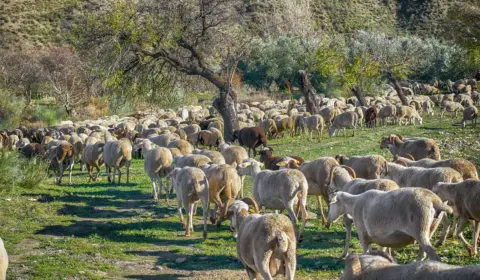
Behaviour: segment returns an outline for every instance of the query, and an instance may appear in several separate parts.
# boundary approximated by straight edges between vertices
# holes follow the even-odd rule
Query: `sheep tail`
[[[281,251],[282,253],[286,253],[289,247],[289,239],[286,233],[282,231],[278,230],[275,232],[277,244],[277,249]]]
[[[432,201],[433,205],[433,209],[434,208],[436,212],[440,212],[443,211],[449,214],[451,214],[453,213],[453,209],[449,206],[448,205],[443,203],[440,198],[437,198]]]

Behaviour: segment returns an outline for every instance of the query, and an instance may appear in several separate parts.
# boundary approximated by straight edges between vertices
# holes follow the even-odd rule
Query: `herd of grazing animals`
[[[432,115],[434,106],[440,107],[441,113],[463,111],[462,126],[469,120],[475,126],[480,98],[470,80],[463,80],[454,84],[455,94],[440,94],[430,85],[403,84],[410,106],[402,105],[393,87],[378,97],[365,97],[366,106],[361,106],[355,98],[323,98],[317,115],[309,115],[302,100],[277,102],[271,100],[237,104],[240,129],[233,131],[233,143],[222,138],[223,123],[211,107],[185,106],[176,111],[164,110],[139,117],[112,117],[77,122],[65,121],[54,127],[42,128],[21,127],[0,132],[0,149],[17,150],[27,158],[48,160],[57,184],[61,184],[64,172],[68,171],[70,185],[75,162],[79,163],[82,171],[86,168],[89,181],[98,182],[102,165],[106,170],[108,182],[120,184],[124,168],[128,185],[132,157],[144,158],[144,170],[152,184],[152,198],[157,202],[165,192],[165,200],[175,191],[180,221],[188,237],[193,231],[193,220],[199,200],[203,208],[203,237],[207,238],[207,220],[218,226],[228,218],[237,242],[237,254],[251,280],[260,275],[267,280],[281,273],[291,280],[295,275],[297,242],[302,242],[307,218],[307,195],[316,196],[322,224],[328,227],[342,216],[346,230],[345,247],[341,257],[346,258],[343,279],[449,279],[459,277],[463,279],[480,278],[480,267],[459,267],[443,264],[431,243],[432,235],[440,224],[444,227],[438,245],[444,242],[451,227],[473,257],[477,254],[477,241],[480,231],[480,183],[475,165],[466,159],[442,159],[438,145],[434,139],[420,138],[405,138],[394,133],[381,139],[380,148],[390,151],[394,159],[392,163],[379,155],[349,157],[344,155],[325,156],[309,161],[294,155],[274,155],[267,141],[281,137],[291,137],[308,132],[310,142],[316,136],[320,142],[326,128],[331,138],[351,128],[353,137],[357,128],[364,122],[367,129],[389,125],[422,124],[422,114]],[[417,262],[405,265],[396,264],[391,257],[392,249],[405,246],[414,242],[419,246]],[[364,255],[348,254],[353,223],[356,229]],[[8,258],[0,238],[0,279],[8,267]],[[472,245],[462,235],[468,220],[474,220],[474,236]],[[253,177],[252,198],[244,196],[244,176]],[[328,206],[327,216],[323,210],[322,199]],[[455,218],[451,224],[446,215],[453,213]],[[182,207],[187,212],[187,221],[183,220]],[[382,251],[372,249],[372,244],[380,246]],[[276,214],[264,213],[265,209],[274,210]],[[287,210],[288,217],[277,212]],[[422,262],[426,254],[431,261]]]

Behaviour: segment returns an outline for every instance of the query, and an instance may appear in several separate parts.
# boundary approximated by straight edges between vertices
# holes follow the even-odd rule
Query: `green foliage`
[[[0,88],[0,127],[5,128],[15,128],[21,123],[23,116],[25,105],[24,101],[20,98],[14,97],[16,96],[6,89]]]
[[[20,156],[18,153],[11,151],[0,150],[0,175],[0,192],[4,192],[8,193],[17,191],[17,188],[28,189],[32,189],[39,186],[46,178],[47,163],[41,159],[33,160],[28,160]]]
[[[65,117],[65,113],[64,109],[60,107],[46,106],[36,106],[31,117],[32,122],[33,121],[39,121],[44,123],[49,126],[51,126],[58,123]]]

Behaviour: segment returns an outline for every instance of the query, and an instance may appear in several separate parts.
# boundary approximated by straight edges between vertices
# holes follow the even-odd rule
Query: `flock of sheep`
[[[316,196],[322,221],[326,227],[342,217],[346,229],[345,248],[341,257],[346,258],[343,279],[427,279],[480,278],[480,267],[460,267],[443,264],[431,243],[432,235],[441,223],[442,233],[437,245],[444,242],[450,230],[460,239],[472,256],[477,255],[477,241],[480,230],[480,208],[476,205],[480,197],[480,183],[475,165],[464,158],[442,160],[436,140],[423,138],[407,138],[393,134],[383,138],[380,147],[389,150],[394,157],[393,163],[378,155],[348,157],[343,155],[327,156],[308,161],[294,155],[276,155],[268,145],[268,139],[298,135],[308,130],[310,142],[316,132],[319,142],[323,137],[323,129],[328,128],[330,138],[338,131],[352,129],[354,134],[358,126],[374,127],[378,125],[423,123],[421,114],[433,114],[433,106],[440,106],[441,113],[463,111],[463,126],[469,120],[476,124],[480,97],[472,80],[461,80],[451,85],[455,93],[422,95],[417,91],[435,93],[436,86],[403,84],[410,106],[403,106],[393,87],[380,97],[365,97],[369,106],[359,106],[356,98],[325,98],[317,115],[308,114],[302,101],[275,102],[271,100],[237,104],[237,111],[241,129],[234,132],[238,145],[224,141],[222,121],[211,107],[190,106],[172,110],[163,110],[137,118],[113,116],[101,119],[76,122],[66,121],[57,126],[45,128],[20,128],[0,133],[0,148],[17,150],[27,158],[48,158],[57,184],[61,184],[64,171],[68,171],[71,185],[74,163],[79,163],[82,170],[87,170],[89,181],[98,181],[101,167],[105,166],[108,181],[120,183],[124,166],[127,184],[132,157],[143,158],[145,172],[151,182],[153,199],[157,201],[175,191],[180,221],[188,237],[194,230],[192,218],[200,201],[203,208],[203,237],[207,239],[207,220],[218,226],[227,219],[236,236],[238,256],[252,280],[259,275],[266,279],[282,273],[289,279],[294,279],[296,267],[296,244],[302,242],[307,216],[307,195]],[[419,246],[418,262],[405,265],[396,265],[391,256],[391,249],[415,243]],[[352,225],[355,225],[364,255],[349,254]],[[473,246],[466,241],[462,234],[469,219],[474,221]],[[252,177],[252,198],[243,196],[244,176]],[[327,215],[323,212],[322,200],[329,206]],[[5,273],[8,263],[0,262],[0,269]],[[262,208],[276,211],[272,213],[259,214]],[[451,224],[446,215],[453,213],[455,218]],[[372,243],[380,246],[381,250],[372,250]],[[420,262],[426,253],[430,261]],[[287,210],[288,217],[277,212]],[[186,210],[186,223],[181,209]],[[303,221],[299,227],[299,215]],[[199,145],[209,149],[198,149]]]

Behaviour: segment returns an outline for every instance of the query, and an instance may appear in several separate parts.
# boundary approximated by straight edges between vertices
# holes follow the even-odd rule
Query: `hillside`
[[[440,23],[445,19],[446,14],[455,1],[445,0],[432,1],[422,0],[353,0],[349,1],[337,0],[311,0],[310,4],[312,9],[315,23],[320,28],[342,33],[350,33],[357,29],[376,30],[388,33],[398,32],[402,33],[409,32],[422,35],[439,35],[441,31]],[[106,1],[86,0],[5,0],[0,2],[0,47],[5,49],[41,47],[51,43],[64,43],[64,36],[61,31],[69,27],[74,20],[76,12],[80,9],[93,10]],[[249,4],[255,3],[256,0],[252,0]]]

